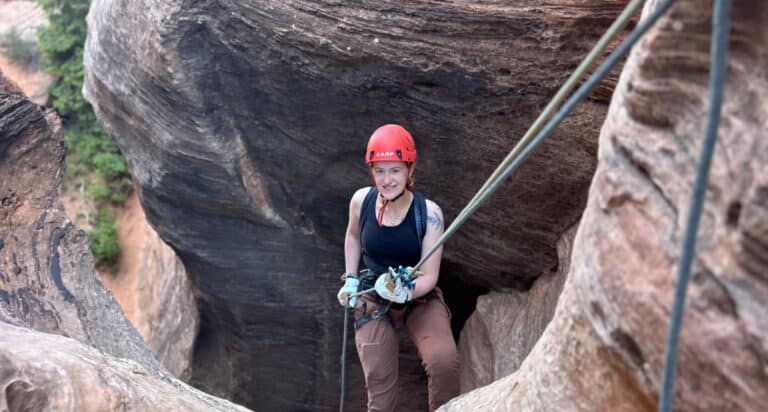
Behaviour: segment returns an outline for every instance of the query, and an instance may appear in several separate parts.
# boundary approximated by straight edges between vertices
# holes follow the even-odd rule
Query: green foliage
[[[104,205],[122,202],[130,186],[125,160],[115,143],[99,124],[91,106],[82,95],[84,78],[83,55],[87,31],[85,18],[90,5],[90,0],[36,0],[48,15],[49,25],[38,29],[38,45],[47,69],[57,80],[50,90],[54,108],[62,118],[65,140],[68,146],[67,163],[67,175],[70,180],[76,177],[85,182],[87,192],[95,201],[100,210],[97,225],[91,233],[94,237],[91,246],[92,251],[101,264],[115,260],[119,249],[116,243],[116,229],[113,240],[111,232],[106,229],[109,221],[103,214]]]
[[[49,24],[38,29],[38,46],[44,58],[47,70],[58,79],[51,91],[54,99],[54,107],[61,116],[70,121],[77,121],[77,115],[81,115],[87,111],[91,111],[81,93],[83,82],[83,52],[86,35],[86,26],[85,17],[87,13],[90,0],[37,0],[48,16]]]
[[[93,229],[88,233],[91,239],[90,248],[98,264],[114,265],[116,263],[120,250],[117,234],[117,226],[114,215],[111,211],[106,208],[100,208]]]
[[[39,51],[36,46],[34,41],[22,39],[15,26],[0,38],[0,43],[5,49],[3,54],[16,63],[25,68],[36,68],[40,65],[41,56]]]
[[[109,189],[106,185],[99,183],[92,183],[87,186],[87,192],[89,196],[90,196],[98,202],[101,203],[109,202],[110,197],[110,193]]]

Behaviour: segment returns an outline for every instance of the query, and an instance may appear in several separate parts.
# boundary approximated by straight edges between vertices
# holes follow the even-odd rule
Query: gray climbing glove
[[[350,295],[357,293],[358,290],[359,280],[355,274],[345,273],[343,276],[345,283],[338,291],[337,298],[341,306],[346,307],[355,307],[357,297],[355,296],[350,297]]]
[[[375,291],[383,298],[396,303],[404,303],[411,299],[413,285],[413,281],[408,281],[406,276],[390,267],[388,271],[380,275],[375,283]]]

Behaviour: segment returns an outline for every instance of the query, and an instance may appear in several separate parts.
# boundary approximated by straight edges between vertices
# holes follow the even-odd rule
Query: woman
[[[433,411],[459,393],[457,352],[450,327],[449,313],[437,284],[442,253],[442,246],[422,265],[420,276],[410,285],[399,278],[392,280],[389,273],[390,268],[415,266],[424,254],[428,252],[443,233],[443,216],[440,207],[413,190],[416,150],[411,134],[400,125],[384,125],[374,132],[367,143],[366,160],[375,186],[358,189],[350,201],[348,225],[345,238],[345,285],[340,289],[338,297],[341,304],[355,307],[355,339],[366,382],[369,411],[394,411],[397,402],[398,390],[398,337],[395,328],[403,326],[416,346],[428,379],[429,409]],[[377,291],[347,300],[349,294],[373,288]],[[361,256],[367,269],[358,274],[358,267]]]

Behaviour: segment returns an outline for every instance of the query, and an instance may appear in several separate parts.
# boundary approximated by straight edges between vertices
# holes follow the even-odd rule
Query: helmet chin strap
[[[383,226],[383,217],[386,207],[390,202],[394,202],[404,195],[404,194],[406,190],[404,189],[401,193],[391,200],[386,200],[380,192],[378,196],[382,197],[383,201],[381,208],[377,217],[377,221],[379,225],[379,226]]]

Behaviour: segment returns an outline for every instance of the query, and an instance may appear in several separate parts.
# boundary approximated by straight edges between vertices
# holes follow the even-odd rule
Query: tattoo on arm
[[[442,230],[443,228],[443,224],[442,220],[439,216],[438,214],[432,214],[427,217],[427,222],[430,224],[434,225],[438,230]]]

